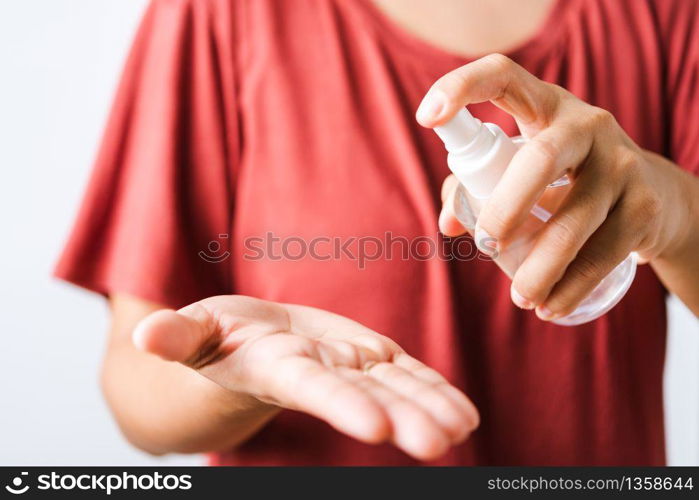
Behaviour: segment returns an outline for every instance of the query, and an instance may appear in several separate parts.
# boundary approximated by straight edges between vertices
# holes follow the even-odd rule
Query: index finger
[[[447,73],[435,82],[425,96],[416,113],[416,119],[421,125],[430,128],[446,123],[460,109],[465,105],[489,100],[512,116],[522,125],[546,125],[556,111],[559,95],[554,85],[541,81],[510,59],[500,54],[491,54]]]
[[[504,242],[524,222],[547,186],[584,162],[590,153],[593,143],[592,134],[584,133],[576,124],[559,124],[541,132],[523,146],[515,155],[495,187],[490,197],[483,205],[476,226],[476,243],[486,238],[495,242]]]

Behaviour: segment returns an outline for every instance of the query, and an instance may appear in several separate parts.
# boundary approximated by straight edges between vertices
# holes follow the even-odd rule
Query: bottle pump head
[[[473,117],[469,111],[464,107],[456,113],[456,114],[450,121],[443,125],[435,127],[434,130],[443,142],[447,151],[451,152],[460,149],[471,141],[480,131],[483,125],[481,121]]]
[[[515,144],[497,125],[490,123],[484,123],[473,117],[466,108],[461,108],[451,120],[443,125],[435,127],[434,130],[443,142],[448,152],[448,165],[450,169],[471,195],[477,198],[488,198],[509,164],[517,149]]]

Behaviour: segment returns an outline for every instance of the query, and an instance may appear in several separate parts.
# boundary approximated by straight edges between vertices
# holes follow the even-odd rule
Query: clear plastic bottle
[[[455,206],[456,216],[471,234],[481,209],[504,172],[513,156],[524,140],[509,137],[496,125],[489,123],[484,124],[475,118],[464,108],[449,122],[435,129],[448,151],[448,166],[460,183],[456,193]],[[526,220],[508,240],[507,245],[493,259],[511,279],[528,254],[539,232],[567,195],[570,187],[568,178],[564,176],[547,188]],[[574,312],[552,322],[563,325],[578,325],[597,319],[615,306],[628,290],[634,278],[637,264],[637,257],[633,252],[601,281],[597,287],[587,296]]]

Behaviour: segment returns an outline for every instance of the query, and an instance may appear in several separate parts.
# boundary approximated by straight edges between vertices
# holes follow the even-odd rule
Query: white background
[[[49,279],[50,272],[76,211],[126,51],[146,0],[0,0],[0,226],[3,234],[0,251],[0,465],[201,463],[201,457],[152,458],[133,449],[120,437],[99,392],[97,376],[106,327],[106,310],[102,299]],[[673,301],[666,385],[669,459],[672,464],[699,464],[699,323],[679,304]]]

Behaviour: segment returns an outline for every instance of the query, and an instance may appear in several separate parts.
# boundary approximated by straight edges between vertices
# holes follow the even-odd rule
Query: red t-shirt
[[[125,292],[175,308],[211,295],[234,293],[322,308],[347,316],[393,338],[410,353],[440,371],[475,401],[483,423],[466,444],[453,449],[439,464],[664,464],[662,380],[666,330],[665,291],[648,265],[641,267],[630,291],[617,307],[596,322],[572,328],[546,323],[510,303],[508,278],[491,262],[479,259],[402,258],[403,243],[392,241],[393,254],[362,263],[322,241],[314,249],[324,258],[299,257],[299,240],[286,240],[287,257],[275,261],[285,238],[337,237],[342,244],[355,237],[424,239],[414,254],[425,255],[430,251],[424,237],[441,244],[437,232],[440,184],[448,174],[445,151],[435,134],[416,125],[413,113],[426,90],[439,76],[469,61],[414,38],[381,14],[368,0],[154,0],[148,9],[129,58],[93,174],[77,222],[57,269],[57,276],[101,293]],[[693,0],[559,0],[537,35],[508,55],[539,77],[560,84],[588,102],[609,109],[636,142],[697,173],[699,164],[699,4]],[[235,451],[212,455],[213,464],[415,464],[410,458],[388,445],[370,446],[353,441],[312,417],[287,411]],[[498,123],[510,134],[517,134],[512,118],[488,103],[471,107],[482,120]],[[273,245],[276,253],[259,258],[260,240]],[[375,244],[365,243],[365,258],[373,259]]]

